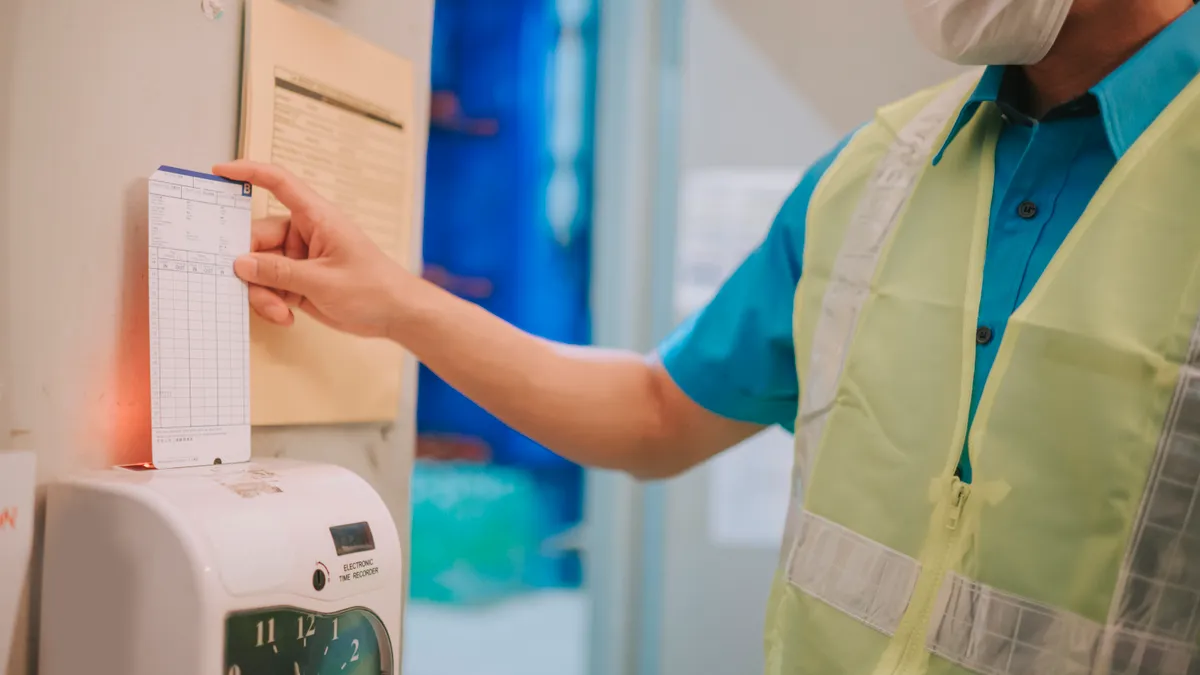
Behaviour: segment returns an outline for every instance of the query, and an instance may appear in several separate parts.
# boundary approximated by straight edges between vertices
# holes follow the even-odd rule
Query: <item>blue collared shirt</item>
[[[1006,120],[996,148],[995,179],[979,313],[984,336],[976,348],[971,414],[972,419],[1011,313],[1025,299],[1113,166],[1176,96],[1200,73],[1200,8],[1179,18],[1084,96],[1035,121],[1021,113],[1016,95],[1020,73],[997,66],[987,69],[947,139],[949,145],[984,102],[995,102]],[[813,189],[848,142],[848,137],[810,168],[782,207],[767,237],[722,287],[708,306],[681,325],[659,348],[668,373],[689,397],[705,408],[729,418],[793,429],[799,394],[792,333],[793,296],[801,276],[807,211]],[[968,482],[972,474],[964,451],[959,471]]]

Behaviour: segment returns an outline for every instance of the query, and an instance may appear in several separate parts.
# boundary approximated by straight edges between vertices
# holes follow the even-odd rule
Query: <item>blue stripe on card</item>
[[[165,165],[161,165],[158,169],[159,171],[219,182],[242,185],[242,196],[250,196],[252,192],[252,188],[251,184],[245,182],[237,181],[211,174],[193,171]]]

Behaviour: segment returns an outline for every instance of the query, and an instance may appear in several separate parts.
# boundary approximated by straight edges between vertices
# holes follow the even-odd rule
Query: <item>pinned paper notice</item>
[[[704,307],[738,266],[765,238],[778,211],[803,175],[799,168],[747,167],[714,167],[686,172],[681,196],[675,288],[675,311],[680,319]],[[774,549],[780,545],[790,498],[794,439],[789,432],[774,426],[720,455],[709,464],[709,537],[717,546]]]
[[[417,152],[427,131],[415,119],[419,78],[412,63],[293,3],[274,0],[246,0],[240,157],[279,165],[300,177],[312,189],[335,205],[386,253],[400,264],[409,265],[417,246],[414,206],[423,155]],[[363,338],[336,331],[303,312],[297,312],[293,326],[286,329],[259,320],[252,321],[253,423],[266,426],[382,422],[394,420],[401,403],[405,369],[411,367],[402,348],[393,341]],[[266,190],[256,194],[255,216],[285,216],[289,210]]]
[[[791,477],[793,465],[793,436],[782,428],[772,427],[714,458],[709,467],[709,537],[716,545],[739,548],[777,549],[781,544],[791,493]]]
[[[0,576],[0,666],[9,662],[10,651],[14,636],[14,629],[29,568],[33,536],[35,480],[35,456],[33,452],[0,452],[0,568],[3,572]]]
[[[149,280],[153,462],[158,469],[250,460],[249,363],[249,314],[246,285],[233,274],[233,259],[249,251],[251,234],[251,186],[210,175],[162,166],[149,181]]]
[[[761,243],[771,226],[776,214],[803,174],[799,169],[726,167],[690,170],[685,174],[681,193],[675,285],[675,308],[678,319],[682,319],[706,305],[743,260]]]

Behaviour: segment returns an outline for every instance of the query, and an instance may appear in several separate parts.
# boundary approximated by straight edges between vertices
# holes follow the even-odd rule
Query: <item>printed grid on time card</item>
[[[163,468],[246,461],[250,458],[249,369],[249,341],[247,287],[233,272],[233,259],[251,249],[251,186],[216,176],[163,166],[149,180],[149,287],[153,465]]]

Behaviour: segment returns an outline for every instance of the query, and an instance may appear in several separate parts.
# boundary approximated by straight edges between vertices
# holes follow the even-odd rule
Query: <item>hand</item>
[[[256,313],[271,323],[288,327],[295,321],[290,307],[297,307],[326,325],[342,331],[369,337],[387,337],[395,318],[401,284],[413,278],[331,204],[282,167],[245,161],[238,161],[213,167],[214,174],[267,189],[290,210],[290,216],[259,219],[252,224],[251,253],[235,260],[234,273],[249,284],[249,300]]]

